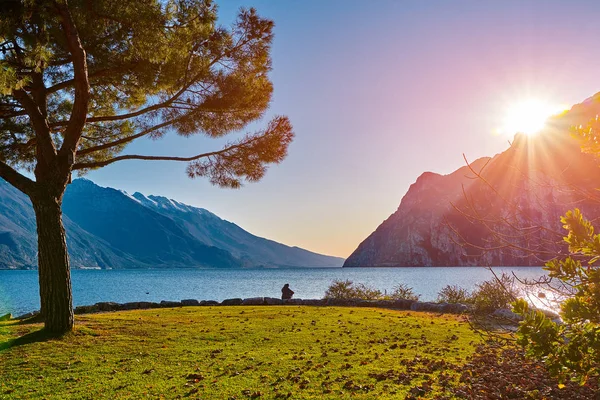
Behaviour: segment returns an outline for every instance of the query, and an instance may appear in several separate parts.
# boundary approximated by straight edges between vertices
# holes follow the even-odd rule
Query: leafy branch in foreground
[[[522,298],[513,303],[513,311],[524,318],[517,331],[518,343],[524,347],[529,355],[543,359],[549,370],[563,381],[569,378],[583,384],[591,378],[597,379],[600,374],[600,271],[595,264],[600,259],[600,234],[596,234],[592,223],[584,217],[578,209],[573,209],[560,219],[568,233],[564,240],[568,244],[571,255],[563,259],[556,259],[546,263],[545,268],[551,278],[560,280],[564,285],[572,290],[572,295],[565,298],[560,307],[563,323],[554,322],[541,311],[534,309]],[[581,263],[586,261],[587,266]]]

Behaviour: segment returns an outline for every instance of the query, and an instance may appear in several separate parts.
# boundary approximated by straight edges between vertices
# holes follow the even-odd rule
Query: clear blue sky
[[[460,1],[245,0],[219,1],[221,23],[229,26],[240,7],[256,7],[260,14],[276,21],[272,79],[275,87],[273,103],[266,118],[275,114],[289,115],[297,134],[286,161],[272,168],[261,182],[236,190],[218,189],[204,180],[187,178],[184,163],[124,161],[91,173],[88,177],[99,184],[134,192],[162,195],[209,210],[258,235],[323,253],[347,257],[357,245],[396,209],[408,188],[424,170],[447,174],[463,165],[463,152],[471,159],[493,155],[507,148],[510,137],[492,133],[500,125],[505,109],[520,98],[533,97],[565,105],[579,102],[600,90],[600,56],[598,52],[600,3],[593,1]],[[186,139],[170,136],[159,141],[145,140],[132,144],[125,153],[188,155],[222,146],[220,142],[199,137]]]

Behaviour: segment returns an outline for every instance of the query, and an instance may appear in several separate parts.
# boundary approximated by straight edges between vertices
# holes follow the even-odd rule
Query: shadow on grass
[[[0,341],[0,351],[2,351],[11,348],[38,342],[43,342],[49,340],[58,338],[63,336],[48,332],[44,329],[40,329],[29,333],[17,338],[11,339],[4,341]]]
[[[470,314],[466,320],[472,330],[477,333],[488,342],[495,342],[505,344],[514,343],[516,340],[515,333],[518,327],[518,322],[507,318],[497,317],[491,315],[481,314]]]
[[[10,320],[12,321],[16,321],[15,325],[27,325],[32,324],[43,323],[44,321],[43,316],[42,318],[41,314],[38,314],[34,316],[29,318],[24,319],[20,319]]]

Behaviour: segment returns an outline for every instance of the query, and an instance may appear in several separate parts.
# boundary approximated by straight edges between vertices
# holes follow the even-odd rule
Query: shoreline
[[[328,306],[357,307],[369,307],[426,312],[431,312],[445,314],[462,314],[468,311],[468,306],[460,304],[425,302],[409,300],[372,300],[350,299],[296,299],[282,300],[278,298],[264,297],[254,297],[250,298],[234,298],[226,299],[221,302],[213,300],[206,300],[186,299],[179,301],[171,301],[163,300],[159,303],[143,301],[122,303],[110,302],[99,302],[92,305],[74,307],[74,314],[78,315],[105,312],[113,312],[135,310],[166,308],[175,308],[199,306],[281,306],[289,305],[298,306],[313,306],[324,307]],[[33,318],[39,315],[39,310],[11,318],[15,320],[23,320]]]

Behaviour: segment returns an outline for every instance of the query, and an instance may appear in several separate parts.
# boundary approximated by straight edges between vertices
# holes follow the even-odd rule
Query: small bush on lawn
[[[420,295],[415,294],[412,288],[404,284],[400,284],[394,287],[393,291],[389,294],[385,294],[381,291],[361,283],[355,284],[349,280],[334,280],[327,290],[324,297],[327,299],[352,299],[375,300],[381,300],[386,299],[388,300],[405,299],[417,301],[419,299]]]
[[[355,285],[351,280],[334,280],[325,293],[325,299],[357,299],[374,300],[383,298],[383,293],[380,291],[364,284],[359,284]]]
[[[361,283],[356,285],[355,289],[356,293],[356,298],[367,300],[377,300],[383,298],[383,293],[379,290],[373,288]]]
[[[395,300],[400,299],[404,299],[409,300],[418,301],[421,295],[414,293],[413,287],[410,287],[405,284],[398,284],[391,293],[388,297]]]
[[[438,293],[437,302],[441,303],[462,304],[468,304],[471,300],[471,295],[467,290],[456,285],[447,285]]]
[[[511,303],[518,298],[518,291],[516,286],[514,277],[504,273],[499,277],[495,277],[492,279],[478,284],[476,289],[472,295],[472,301],[474,308],[474,312],[482,314],[487,313],[491,313],[498,309],[506,308],[510,308]]]
[[[325,299],[347,299],[352,298],[355,292],[353,286],[353,282],[349,280],[334,280],[328,288],[325,293]]]

